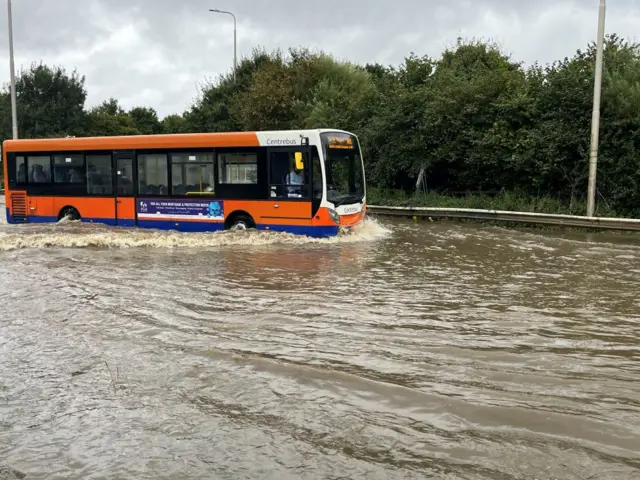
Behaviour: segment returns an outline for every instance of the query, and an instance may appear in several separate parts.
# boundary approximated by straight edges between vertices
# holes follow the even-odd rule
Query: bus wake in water
[[[187,233],[172,231],[145,229],[125,229],[85,223],[63,219],[56,224],[16,225],[0,225],[0,251],[34,248],[85,248],[89,247],[106,248],[132,248],[137,247],[160,248],[211,248],[238,245],[255,246],[285,244],[331,244],[365,242],[386,237],[392,232],[374,219],[368,219],[350,231],[337,236],[321,239],[286,233],[250,230],[242,231],[224,231],[208,233]]]

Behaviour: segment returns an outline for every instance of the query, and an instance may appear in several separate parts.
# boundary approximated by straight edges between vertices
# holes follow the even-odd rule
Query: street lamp
[[[588,195],[587,204],[587,216],[590,217],[594,216],[596,189],[596,176],[598,149],[600,113],[603,53],[605,18],[606,0],[600,0],[598,21],[597,42],[596,57],[595,76],[593,100],[591,140],[589,159]]]
[[[7,0],[8,14],[8,28],[9,44],[10,66],[11,99],[12,119],[13,139],[17,139],[18,137],[17,118],[16,97],[15,75],[14,64],[13,42],[12,17],[11,0]]]
[[[210,13],[211,12],[230,15],[233,17],[234,25],[234,63],[233,74],[234,82],[236,82],[237,57],[236,54],[237,43],[236,38],[236,18],[234,14],[230,12],[217,9],[209,9]]]

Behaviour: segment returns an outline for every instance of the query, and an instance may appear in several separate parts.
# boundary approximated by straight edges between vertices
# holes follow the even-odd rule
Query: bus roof
[[[88,137],[73,137],[26,139],[8,139],[3,142],[3,150],[7,152],[23,151],[28,152],[42,151],[107,150],[181,148],[240,147],[270,146],[273,139],[294,141],[298,144],[300,136],[329,132],[339,132],[352,135],[352,133],[338,129],[309,129],[305,130],[290,130],[268,131],[170,134],[112,136]]]

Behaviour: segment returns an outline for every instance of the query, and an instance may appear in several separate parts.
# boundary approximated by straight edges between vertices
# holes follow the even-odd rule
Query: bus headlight
[[[337,212],[333,209],[329,208],[328,210],[330,218],[331,218],[334,223],[339,224],[340,224],[340,218]]]

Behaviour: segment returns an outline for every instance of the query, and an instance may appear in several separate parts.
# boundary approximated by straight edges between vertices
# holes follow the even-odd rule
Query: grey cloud
[[[238,18],[238,56],[249,55],[255,46],[286,49],[292,46],[304,46],[332,53],[337,57],[363,63],[399,64],[411,50],[419,54],[437,55],[461,36],[495,39],[518,60],[547,62],[569,55],[593,39],[596,31],[597,1],[571,0],[451,0],[447,2],[432,0],[326,0],[322,2],[277,0],[13,0],[14,38],[17,67],[26,66],[32,61],[63,65],[69,70],[75,68],[86,77],[90,104],[95,104],[111,96],[119,99],[125,107],[147,105],[155,107],[161,116],[184,110],[197,93],[196,86],[207,77],[230,71],[232,64],[232,20],[229,16],[210,13],[209,8],[232,10]],[[618,0],[609,7],[607,14],[607,31],[633,37],[640,26],[640,6],[638,0]],[[7,41],[0,42],[0,54],[4,65],[8,65]],[[0,36],[7,37],[5,21],[0,27]],[[0,80],[8,80],[8,69]]]

